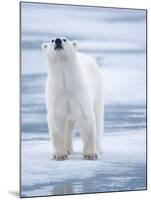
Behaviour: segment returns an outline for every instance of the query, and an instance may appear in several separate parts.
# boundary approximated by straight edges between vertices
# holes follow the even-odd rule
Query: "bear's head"
[[[42,49],[48,58],[50,62],[61,62],[73,59],[76,55],[77,49],[78,49],[78,45],[77,41],[69,41],[67,38],[63,37],[55,37],[57,38],[53,38],[47,43],[43,43],[42,45]]]

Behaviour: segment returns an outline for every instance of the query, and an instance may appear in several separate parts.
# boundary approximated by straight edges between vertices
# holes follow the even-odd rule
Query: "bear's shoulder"
[[[77,52],[77,56],[80,61],[91,62],[95,62],[95,59],[92,57],[86,54],[79,52]]]
[[[98,71],[96,72],[100,71],[99,68],[99,67],[96,61],[93,57],[83,53],[79,52],[77,52],[77,54],[78,62],[79,62],[81,67],[88,70],[89,69],[91,71]]]

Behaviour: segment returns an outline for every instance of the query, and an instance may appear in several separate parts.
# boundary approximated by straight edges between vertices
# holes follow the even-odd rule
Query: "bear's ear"
[[[47,43],[42,43],[41,47],[43,49],[41,50],[46,50],[47,49],[49,44]]]
[[[76,51],[77,49],[78,51],[78,48],[79,46],[77,41],[72,41],[72,44]]]

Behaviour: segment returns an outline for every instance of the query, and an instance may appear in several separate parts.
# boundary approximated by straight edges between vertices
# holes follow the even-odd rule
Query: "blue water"
[[[21,16],[21,51],[21,77],[21,96],[21,134],[22,144],[27,144],[32,141],[48,141],[49,139],[46,119],[45,96],[45,85],[47,68],[41,48],[41,43],[47,41],[54,36],[64,36],[72,40],[79,40],[79,51],[89,54],[97,60],[103,75],[105,95],[105,126],[104,135],[126,135],[129,130],[135,133],[138,131],[145,136],[146,132],[146,37],[146,14],[144,10],[112,9],[104,8],[69,6],[60,6],[44,4],[22,3]],[[110,175],[105,174],[101,171],[95,176],[82,181],[83,187],[78,190],[78,186],[80,179],[73,180],[69,179],[54,184],[53,181],[44,181],[43,186],[47,188],[42,195],[72,193],[71,186],[75,184],[76,192],[80,192],[84,193],[89,192],[129,190],[142,189],[146,187],[146,162],[143,158],[138,166],[134,162],[130,172],[126,174],[118,174],[114,175],[112,181],[124,176],[125,182],[122,186],[108,186],[108,182]],[[41,195],[38,191],[37,183],[35,182],[31,190],[30,183],[26,184],[22,180],[22,192],[24,196]],[[22,161],[24,163],[23,169],[29,168],[34,166],[22,156]],[[136,177],[131,181],[126,181],[126,177],[130,177],[131,172]],[[48,188],[55,185],[55,190],[50,193]],[[80,136],[78,127],[76,130],[76,137]],[[104,181],[104,185],[98,186],[100,181]],[[89,182],[90,180],[96,183],[92,186]],[[24,181],[24,176],[22,173],[22,178]],[[45,178],[41,175],[41,179]]]

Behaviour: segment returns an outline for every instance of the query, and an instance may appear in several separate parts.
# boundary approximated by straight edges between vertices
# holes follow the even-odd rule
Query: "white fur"
[[[63,50],[54,50],[55,43],[51,41],[48,43],[43,43],[42,48],[46,56],[48,64],[48,74],[46,86],[46,98],[47,116],[49,131],[51,135],[54,152],[53,153],[54,159],[58,160],[67,159],[67,154],[72,153],[72,136],[74,128],[75,122],[79,122],[78,123],[81,129],[82,136],[83,142],[83,155],[85,159],[96,159],[99,151],[103,152],[102,151],[102,140],[104,117],[103,95],[102,82],[101,78],[100,71],[94,59],[82,53],[77,52],[78,45],[76,41],[73,42],[69,41],[63,42],[63,38],[61,37],[63,45]]]

